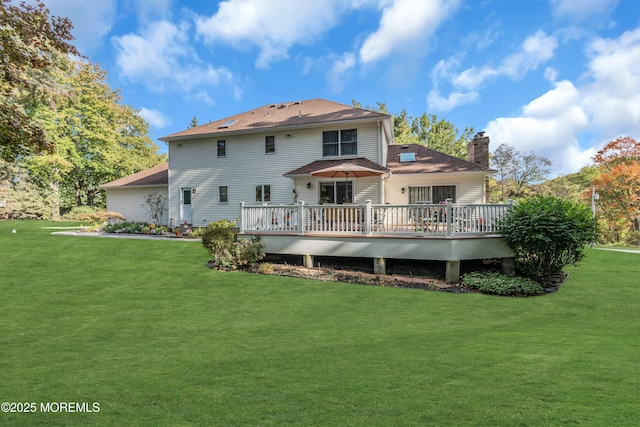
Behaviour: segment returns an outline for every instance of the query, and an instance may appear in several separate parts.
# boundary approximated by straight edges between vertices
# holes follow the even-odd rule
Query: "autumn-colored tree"
[[[33,117],[33,111],[38,105],[54,103],[56,98],[55,80],[51,76],[51,71],[57,67],[60,60],[70,54],[79,55],[74,46],[69,43],[73,38],[70,31],[72,27],[71,22],[66,18],[50,16],[49,11],[40,0],[36,0],[34,5],[23,3],[16,5],[9,0],[1,0],[0,5],[0,158],[12,160],[22,155],[50,150],[51,146],[41,126]]]
[[[628,136],[619,138],[610,142],[594,156],[594,160],[601,170],[601,174],[593,180],[593,184],[596,188],[599,195],[598,204],[609,226],[616,228],[622,223],[628,230],[628,240],[640,246],[640,142]],[[625,230],[619,230],[623,236]]]

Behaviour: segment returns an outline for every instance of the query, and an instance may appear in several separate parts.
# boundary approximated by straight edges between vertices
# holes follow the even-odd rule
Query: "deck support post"
[[[515,258],[511,257],[506,257],[501,259],[501,273],[510,276],[514,276],[515,274]]]
[[[459,259],[454,261],[447,261],[446,266],[445,281],[448,283],[454,283],[459,281],[460,277],[460,263]]]
[[[306,255],[303,255],[303,266],[306,268],[313,268],[314,266],[314,259],[313,255],[308,254],[304,254]]]
[[[382,275],[386,275],[386,262],[385,258],[381,257],[378,257],[374,258],[374,274]]]

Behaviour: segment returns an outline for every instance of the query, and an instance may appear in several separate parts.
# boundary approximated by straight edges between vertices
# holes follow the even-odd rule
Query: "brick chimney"
[[[488,169],[489,167],[489,147],[490,137],[485,136],[485,132],[478,132],[470,142],[467,147],[467,160],[478,165]],[[486,178],[484,191],[485,195],[485,203],[489,202],[490,189],[489,186],[489,180]]]
[[[480,166],[487,168],[489,168],[489,146],[490,138],[487,136],[485,136],[485,132],[478,132],[474,137],[469,143],[467,147],[467,160]]]

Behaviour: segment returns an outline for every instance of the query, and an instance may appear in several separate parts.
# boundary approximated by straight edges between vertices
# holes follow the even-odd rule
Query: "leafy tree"
[[[592,181],[600,196],[598,203],[609,225],[615,229],[621,226],[627,227],[629,240],[632,240],[634,244],[640,245],[640,142],[628,137],[621,137],[609,143],[594,156],[594,160],[599,167],[601,174]],[[623,236],[625,230],[619,230]]]
[[[440,119],[434,114],[430,114],[424,113],[420,116],[415,118],[409,115],[404,108],[399,114],[392,114],[394,118],[394,137],[397,144],[409,144],[414,143],[424,145],[432,149],[463,159],[467,159],[467,146],[474,134],[474,127],[466,127],[462,132],[452,123],[444,119]],[[375,107],[367,105],[365,109],[375,111],[389,115],[386,104],[378,101]],[[359,108],[363,108],[361,104],[355,100],[352,100],[352,106]]]
[[[577,201],[590,201],[591,195],[592,182],[598,174],[598,169],[594,166],[586,166],[576,173],[558,177],[544,182],[534,187],[534,191],[538,194],[547,194],[566,199]]]
[[[0,201],[4,205],[0,210],[0,219],[48,219],[52,217],[54,213],[55,206],[48,192],[43,190],[31,178],[26,167],[19,162],[10,162],[0,159]]]
[[[72,27],[69,19],[49,16],[49,11],[40,0],[36,0],[35,5],[21,3],[16,6],[9,0],[1,0],[0,7],[0,158],[11,160],[28,153],[48,151],[52,148],[41,126],[33,117],[33,110],[39,105],[49,105],[56,101],[55,81],[51,77],[51,71],[57,67],[61,58],[69,54],[80,55],[75,48],[69,43],[73,38],[70,31]]]
[[[92,63],[68,61],[65,70],[58,75],[60,86],[66,89],[65,97],[53,108],[38,108],[35,115],[45,130],[53,149],[51,153],[31,157],[29,161],[32,174],[40,179],[43,186],[48,184],[55,193],[58,187],[61,198],[66,198],[67,204],[92,206],[96,204],[101,184],[158,164],[162,160],[156,153],[157,148],[148,137],[148,125],[138,112],[120,102],[120,95],[109,87],[106,81],[106,72]]]
[[[542,181],[548,176],[552,162],[544,157],[540,157],[530,152],[523,153],[519,152],[512,147],[502,143],[493,153],[491,160],[492,166],[498,171],[496,177],[501,189],[501,200],[505,200],[505,196],[514,197],[523,196],[526,188],[532,184],[538,183]]]
[[[585,245],[594,241],[596,230],[596,225],[589,207],[582,203],[565,200],[551,196],[535,196],[518,202],[504,218],[498,222],[498,230],[505,242],[514,251],[517,270],[524,276],[543,283],[562,270],[565,266],[578,263],[584,256],[583,250]]]

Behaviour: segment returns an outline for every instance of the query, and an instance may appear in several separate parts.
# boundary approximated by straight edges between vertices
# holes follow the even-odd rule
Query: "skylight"
[[[404,153],[400,153],[400,162],[414,162],[416,161],[415,157],[416,153],[414,152],[408,152]]]
[[[237,119],[233,119],[225,122],[218,127],[220,129],[224,128],[228,128],[233,125],[233,124],[237,122]]]

